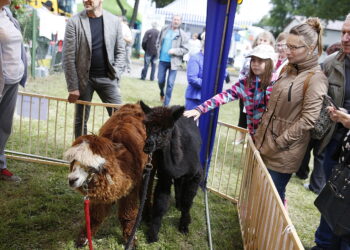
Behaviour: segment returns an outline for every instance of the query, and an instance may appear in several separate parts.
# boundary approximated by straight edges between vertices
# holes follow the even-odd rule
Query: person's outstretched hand
[[[201,114],[198,110],[194,109],[186,111],[183,114],[184,116],[188,118],[193,117],[195,121],[199,119],[197,118],[199,118]]]

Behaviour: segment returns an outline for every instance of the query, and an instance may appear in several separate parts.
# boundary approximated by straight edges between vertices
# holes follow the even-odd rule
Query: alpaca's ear
[[[183,106],[179,106],[181,107],[176,108],[172,113],[173,120],[175,121],[177,120],[182,116],[185,109],[185,107]]]
[[[145,114],[147,114],[151,112],[151,108],[145,104],[141,99],[140,102],[139,102],[142,109]]]

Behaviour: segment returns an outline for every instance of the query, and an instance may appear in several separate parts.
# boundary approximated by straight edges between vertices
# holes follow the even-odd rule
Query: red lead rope
[[[88,198],[85,198],[84,201],[84,208],[85,214],[86,228],[87,236],[89,245],[89,249],[92,250],[93,250],[92,239],[91,235],[90,220],[90,213],[89,209],[90,201]]]

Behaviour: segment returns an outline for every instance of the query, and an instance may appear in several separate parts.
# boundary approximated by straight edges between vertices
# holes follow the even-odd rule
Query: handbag
[[[323,138],[331,128],[333,122],[330,118],[327,108],[329,106],[331,106],[331,103],[327,97],[327,95],[324,95],[322,105],[319,116],[316,120],[314,124],[314,128],[310,130],[311,134],[311,138],[319,140]],[[307,89],[309,82],[311,78],[315,73],[316,72],[310,72],[306,79],[304,83],[303,90],[303,96],[305,96],[305,93]]]
[[[330,118],[330,116],[327,109],[328,106],[332,106],[332,104],[327,97],[327,95],[324,95],[321,109],[319,116],[315,122],[314,127],[311,131],[311,136],[313,139],[317,139],[319,140],[323,138],[327,133],[330,129],[333,123],[333,122]]]
[[[343,238],[350,239],[350,164],[342,163],[335,166],[332,171],[332,175],[316,199],[314,203],[327,223],[330,227],[335,235]],[[350,154],[345,158],[348,159]]]

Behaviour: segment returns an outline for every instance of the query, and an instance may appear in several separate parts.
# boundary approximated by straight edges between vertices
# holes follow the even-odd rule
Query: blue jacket
[[[24,73],[22,78],[20,82],[20,86],[21,84],[24,88],[27,78],[27,60],[25,50],[22,42],[21,51],[21,57],[24,64]],[[5,82],[4,81],[2,66],[2,62],[1,43],[0,46],[0,96],[1,98]],[[14,24],[17,29],[20,30],[21,30],[18,22],[12,15],[12,14],[8,8],[4,6],[4,10],[9,18]]]
[[[203,52],[199,52],[199,53],[194,54],[190,59],[187,66],[187,74],[188,86],[186,90],[185,96],[186,100],[185,107],[187,110],[192,109],[196,107],[200,104],[201,104],[201,92],[203,73],[203,62],[204,56]]]

